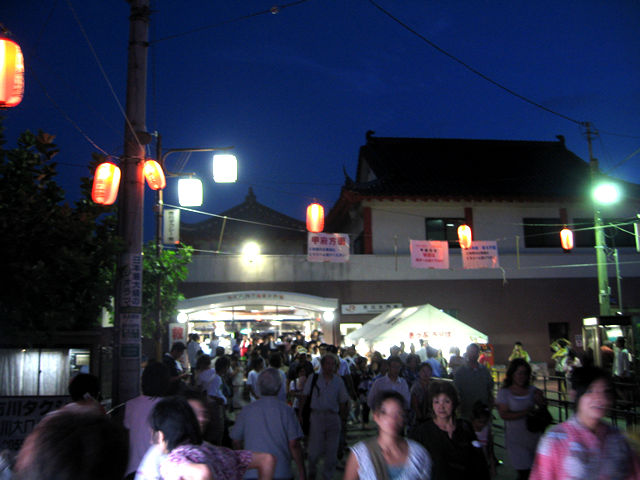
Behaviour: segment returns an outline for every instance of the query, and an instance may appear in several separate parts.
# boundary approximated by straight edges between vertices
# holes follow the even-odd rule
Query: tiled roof
[[[288,236],[292,234],[298,236],[306,231],[305,223],[276,211],[258,202],[251,186],[244,202],[221,213],[219,217],[213,217],[202,222],[181,224],[181,237],[188,239],[217,236],[221,230],[224,216],[228,217],[225,227],[225,236],[265,229],[270,230],[278,236]],[[242,222],[234,221],[234,219],[245,220]]]
[[[356,181],[346,181],[345,190],[365,196],[386,197],[423,197],[492,199],[575,198],[584,196],[590,185],[590,165],[567,149],[562,138],[554,142],[536,141],[408,138],[392,138],[374,137],[368,133],[366,143],[360,150]]]

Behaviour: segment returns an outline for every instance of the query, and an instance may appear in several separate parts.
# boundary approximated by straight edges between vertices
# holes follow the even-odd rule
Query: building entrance
[[[325,341],[333,343],[334,325],[339,324],[338,313],[338,300],[297,293],[274,291],[237,291],[203,296],[182,300],[178,305],[178,322],[187,324],[187,333],[198,333],[204,342],[217,336],[219,344],[227,349],[231,347],[233,335],[237,333],[250,336],[260,336],[271,332],[276,337],[291,334],[299,330],[307,339],[315,329],[323,333]]]

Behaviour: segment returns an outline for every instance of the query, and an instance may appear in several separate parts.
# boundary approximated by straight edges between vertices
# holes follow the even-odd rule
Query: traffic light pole
[[[129,36],[124,153],[121,162],[122,171],[121,194],[118,205],[118,232],[124,243],[123,251],[118,258],[115,299],[114,343],[113,360],[112,401],[116,405],[138,396],[140,391],[141,338],[142,308],[142,277],[143,199],[144,190],[143,167],[145,156],[145,147],[150,141],[150,136],[146,131],[146,97],[148,32],[150,13],[149,0],[128,0],[130,7],[130,25]]]

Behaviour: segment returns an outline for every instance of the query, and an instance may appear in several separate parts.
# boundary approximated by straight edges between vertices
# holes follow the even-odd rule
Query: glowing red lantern
[[[23,98],[24,88],[24,59],[20,47],[14,42],[5,38],[0,38],[0,108],[13,107],[19,104]]]
[[[92,191],[92,198],[95,203],[106,205],[110,205],[115,202],[118,192],[121,175],[120,168],[114,164],[109,162],[106,162],[99,165],[96,170],[94,177]]]
[[[457,232],[459,241],[461,248],[466,249],[470,247],[472,243],[472,233],[471,229],[468,225],[464,224],[458,227]]]
[[[574,241],[573,232],[569,228],[565,227],[560,231],[561,244],[563,249],[566,251],[573,249],[574,245]]]
[[[318,233],[323,231],[324,227],[324,210],[323,206],[317,203],[312,203],[307,207],[306,227],[309,232]]]
[[[154,190],[164,189],[166,185],[166,179],[162,168],[158,162],[150,159],[145,161],[144,168],[144,175],[150,188]]]

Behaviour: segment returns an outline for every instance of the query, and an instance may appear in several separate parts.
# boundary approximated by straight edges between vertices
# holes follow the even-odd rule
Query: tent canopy
[[[348,345],[355,344],[360,353],[365,353],[372,348],[384,354],[388,354],[390,347],[405,342],[407,352],[412,343],[418,351],[421,338],[430,346],[441,351],[447,357],[451,347],[458,347],[462,353],[470,342],[488,343],[488,336],[469,326],[429,304],[423,305],[389,310],[371,319],[359,329],[346,336],[344,341]]]

